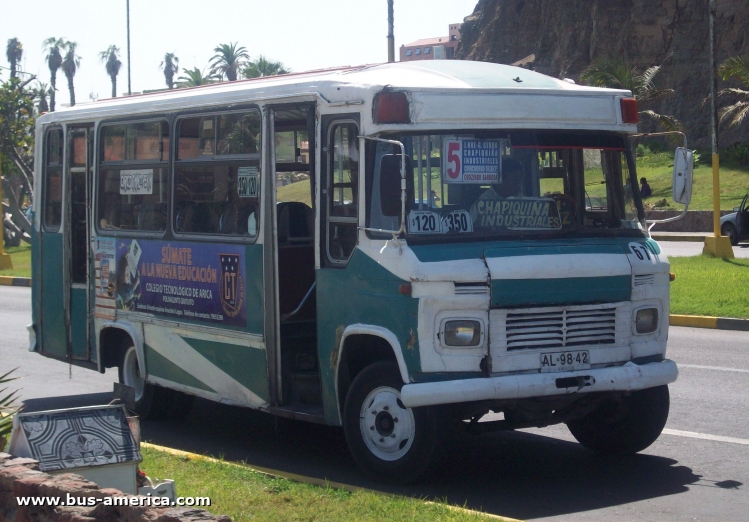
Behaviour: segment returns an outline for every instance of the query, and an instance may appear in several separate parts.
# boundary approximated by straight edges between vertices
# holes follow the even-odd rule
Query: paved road
[[[683,257],[701,255],[703,247],[703,242],[665,241],[658,241],[659,244],[668,257]],[[749,258],[749,243],[741,243],[733,248],[735,258]]]
[[[662,520],[746,521],[749,509],[749,396],[749,340],[745,333],[672,327],[668,355],[681,364],[681,378],[671,386],[671,413],[665,434],[641,455],[623,459],[605,458],[581,448],[563,426],[489,435],[462,440],[454,451],[419,484],[402,488],[383,487],[364,478],[347,452],[340,429],[288,421],[276,422],[266,414],[200,401],[184,422],[143,422],[142,431],[145,441],[247,462],[251,465],[268,467],[391,492],[430,498],[446,498],[452,503],[520,519],[539,520]],[[29,320],[29,290],[0,286],[0,328],[5,334],[0,342],[0,369],[20,365],[24,374],[22,395],[29,409],[44,409],[84,403],[105,403],[110,399],[112,372],[105,375],[73,368],[73,379],[68,379],[68,366],[27,352],[24,326]]]

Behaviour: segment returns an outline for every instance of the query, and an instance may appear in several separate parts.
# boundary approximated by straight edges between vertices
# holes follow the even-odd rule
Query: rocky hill
[[[466,18],[462,30],[462,40],[457,54],[459,58],[510,64],[522,61],[525,66],[549,75],[577,80],[580,73],[592,60],[600,56],[623,56],[631,63],[644,67],[659,64],[670,55],[656,81],[660,86],[673,88],[677,94],[648,108],[676,116],[684,123],[691,146],[710,148],[710,122],[709,105],[702,105],[702,101],[709,93],[709,53],[708,0],[479,0],[473,14]],[[749,0],[716,0],[719,63],[731,55],[749,54]],[[720,134],[721,147],[749,140],[749,120],[739,128],[732,129],[722,126]],[[719,88],[728,86],[719,81]]]

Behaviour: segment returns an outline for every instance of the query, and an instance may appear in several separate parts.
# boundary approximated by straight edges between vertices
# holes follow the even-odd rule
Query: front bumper
[[[582,393],[616,391],[634,391],[658,386],[674,382],[678,376],[677,364],[669,359],[664,361],[640,365],[629,362],[621,366],[568,372],[528,374],[446,381],[442,382],[406,384],[401,391],[401,400],[406,407],[415,407],[486,400],[515,399]]]

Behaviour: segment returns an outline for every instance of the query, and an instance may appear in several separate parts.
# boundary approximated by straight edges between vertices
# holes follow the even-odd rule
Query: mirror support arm
[[[402,142],[395,140],[391,140],[373,137],[363,136],[358,136],[367,140],[376,141],[391,144],[399,147],[401,151],[401,212],[400,227],[397,231],[362,227],[358,227],[360,230],[373,232],[388,233],[392,234],[395,241],[398,241],[400,236],[405,233],[406,227],[406,217],[405,212],[406,208],[407,188],[405,166],[405,148]]]
[[[634,134],[630,136],[631,138],[652,137],[664,136],[678,134],[683,138],[684,142],[683,147],[686,152],[687,148],[687,137],[682,131],[667,131],[666,132],[648,133],[644,133]],[[678,220],[686,216],[689,206],[687,203],[682,213],[677,216],[661,220],[647,220],[649,232],[656,224],[658,224],[670,222]]]

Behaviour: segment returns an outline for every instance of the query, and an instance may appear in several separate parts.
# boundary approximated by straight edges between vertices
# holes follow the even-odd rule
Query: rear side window
[[[130,231],[148,233],[162,232],[166,230],[168,212],[169,190],[168,156],[169,152],[169,126],[165,120],[107,125],[101,129],[100,165],[98,183],[97,224],[100,231]]]
[[[63,157],[64,137],[62,129],[54,129],[47,132],[45,138],[45,161],[44,165],[45,169],[43,204],[43,223],[46,230],[53,231],[58,229],[61,223],[62,213],[62,189]]]
[[[251,110],[235,113],[184,118],[179,121],[178,159],[175,163],[173,228],[176,234],[204,234],[255,238],[258,232],[259,218],[261,117],[259,111]]]

